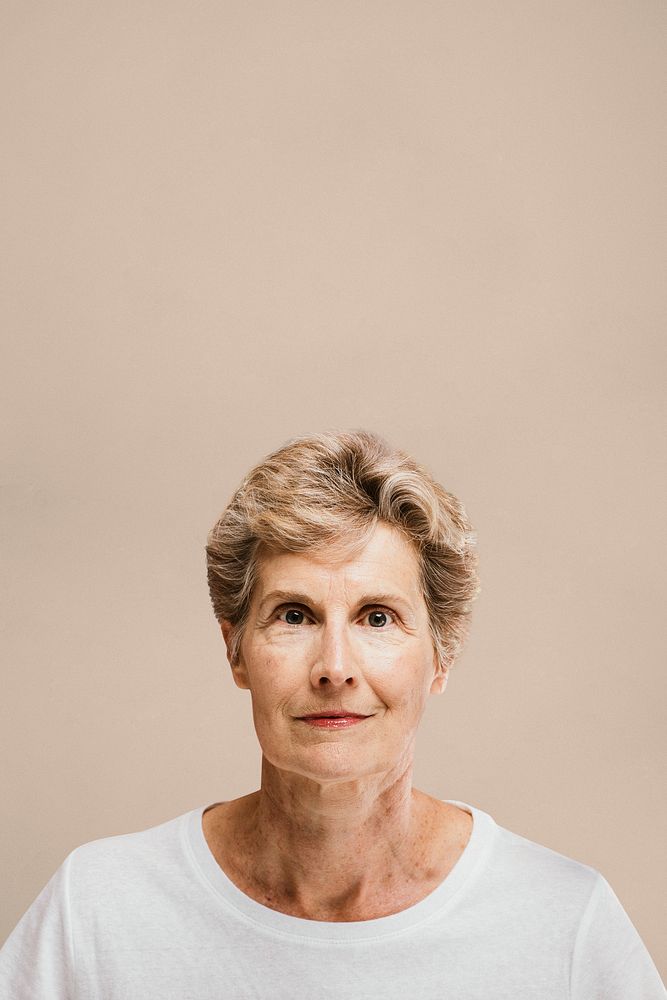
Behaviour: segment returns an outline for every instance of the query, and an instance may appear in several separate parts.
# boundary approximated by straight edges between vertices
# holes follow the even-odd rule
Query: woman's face
[[[283,552],[267,555],[262,561],[237,665],[233,669],[236,684],[251,691],[255,727],[265,759],[278,769],[293,772],[321,783],[352,780],[401,770],[411,764],[416,733],[429,693],[442,690],[447,677],[440,671],[429,630],[427,610],[419,587],[419,568],[415,550],[398,530],[380,521],[364,548],[344,561],[325,549],[316,554]],[[226,640],[230,630],[223,625]]]

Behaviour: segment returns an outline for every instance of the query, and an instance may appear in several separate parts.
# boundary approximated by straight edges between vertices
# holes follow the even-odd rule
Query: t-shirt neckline
[[[422,900],[394,914],[363,921],[340,922],[318,921],[294,916],[271,909],[248,896],[232,882],[217,862],[209,847],[203,832],[202,819],[204,812],[214,804],[201,806],[184,815],[182,830],[184,846],[198,874],[227,910],[233,910],[238,918],[263,927],[274,934],[310,939],[346,942],[381,938],[411,929],[451,905],[462,887],[479,872],[487,860],[497,828],[494,818],[482,810],[458,800],[443,800],[467,811],[473,818],[473,827],[468,843],[454,866],[443,881]]]

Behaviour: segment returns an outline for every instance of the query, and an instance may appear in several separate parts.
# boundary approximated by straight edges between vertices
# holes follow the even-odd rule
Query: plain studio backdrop
[[[205,535],[250,467],[293,435],[331,428],[369,428],[411,453],[464,502],[478,534],[482,593],[475,606],[471,637],[442,697],[431,700],[422,726],[414,782],[433,795],[474,803],[510,829],[600,870],[613,887],[664,975],[667,968],[663,873],[666,818],[664,755],[665,464],[662,443],[665,324],[665,84],[667,9],[661,0],[457,3],[299,0],[99,3],[4,2],[2,9],[4,451],[2,481],[4,558],[1,800],[2,934],[6,935],[71,849],[91,839],[147,828],[196,807],[257,789],[260,759],[247,694],[234,688],[205,585]]]

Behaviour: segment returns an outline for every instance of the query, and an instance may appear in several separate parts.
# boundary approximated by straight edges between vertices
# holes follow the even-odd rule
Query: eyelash
[[[365,612],[364,617],[374,612],[379,611],[387,615],[396,623],[397,619],[396,614],[388,609],[381,606],[371,606]],[[298,605],[283,605],[274,611],[274,616],[284,613],[290,610],[297,610],[307,618],[307,613]],[[299,628],[305,623],[292,623],[284,621],[281,619],[277,619],[290,628]],[[382,631],[386,626],[375,627],[375,631]],[[373,625],[368,627],[373,629]]]

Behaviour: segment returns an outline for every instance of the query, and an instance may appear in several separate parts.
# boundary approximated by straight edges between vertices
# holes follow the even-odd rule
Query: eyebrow
[[[361,596],[357,602],[360,606],[380,604],[393,604],[407,609],[414,614],[413,604],[406,598],[398,594],[386,592],[372,592]],[[310,607],[317,607],[310,596],[303,593],[291,590],[272,590],[260,601],[259,610],[263,609],[266,605],[276,600],[303,604]]]

